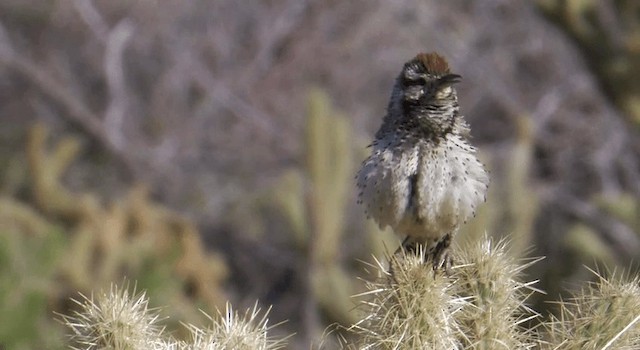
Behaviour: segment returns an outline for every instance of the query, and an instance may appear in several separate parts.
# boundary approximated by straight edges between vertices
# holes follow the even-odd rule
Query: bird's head
[[[450,73],[450,69],[446,60],[441,56],[436,53],[421,53],[405,64],[399,78],[399,82],[403,91],[403,99],[405,103],[423,105],[427,105],[431,104],[438,105],[452,101],[456,94],[453,85],[461,81],[460,75]]]
[[[452,74],[446,60],[436,53],[421,53],[406,63],[397,79],[391,103],[395,106],[394,110],[402,116],[405,126],[414,129],[422,134],[436,136],[441,136],[453,130],[458,112],[457,93],[453,85],[461,81],[461,75]]]

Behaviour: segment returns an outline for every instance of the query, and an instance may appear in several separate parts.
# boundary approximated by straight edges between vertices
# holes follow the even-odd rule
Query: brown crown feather
[[[421,53],[417,55],[414,59],[422,63],[425,68],[427,73],[437,75],[442,75],[450,73],[450,69],[446,59],[434,52],[430,53]]]

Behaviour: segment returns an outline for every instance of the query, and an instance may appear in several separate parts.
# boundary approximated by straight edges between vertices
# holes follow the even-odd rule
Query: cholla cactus
[[[151,349],[156,348],[163,329],[157,323],[159,317],[156,311],[149,308],[145,292],[131,298],[126,288],[122,288],[112,285],[109,291],[90,297],[82,296],[83,300],[73,300],[82,308],[72,316],[63,316],[63,322],[73,331],[72,338],[76,349]]]
[[[455,296],[453,281],[439,273],[434,274],[432,264],[424,264],[424,250],[420,249],[418,254],[405,254],[390,257],[390,271],[378,261],[377,267],[380,277],[377,281],[367,283],[368,292],[361,294],[369,300],[364,302],[366,316],[351,328],[361,337],[358,349],[418,349],[422,348],[445,349],[456,349],[462,347],[456,335],[460,332],[459,325],[454,316],[469,300]]]
[[[560,315],[546,324],[551,344],[550,349],[577,349],[628,350],[640,348],[640,280],[638,276],[631,278],[614,274],[611,278],[606,278],[596,271],[591,271],[597,276],[598,280],[587,285],[570,300],[559,302],[561,308]]]
[[[218,311],[220,318],[217,320],[208,316],[212,322],[212,326],[207,329],[201,329],[194,325],[189,325],[188,327],[192,335],[192,343],[185,346],[184,349],[189,349],[198,350],[202,349],[229,350],[274,350],[283,348],[286,344],[285,339],[280,339],[272,338],[267,334],[271,329],[278,325],[269,326],[267,317],[268,311],[261,316],[261,312],[256,303],[252,309],[246,311],[243,317],[232,309],[231,305],[227,303],[224,315]]]
[[[536,332],[521,325],[527,321],[538,316],[536,312],[527,307],[525,302],[535,290],[532,286],[538,281],[521,282],[519,278],[523,270],[540,260],[518,261],[508,251],[505,240],[495,242],[486,238],[482,241],[468,244],[457,251],[457,259],[459,266],[452,277],[456,280],[456,296],[467,298],[468,304],[455,316],[461,331],[460,338],[465,348],[480,349],[526,349],[535,348],[539,343]]]
[[[424,264],[422,255],[403,254],[390,256],[390,269],[379,263],[377,267],[379,280],[367,283],[368,292],[362,294],[367,300],[363,301],[365,316],[360,322],[351,328],[360,338],[359,344],[350,347],[360,349],[490,349],[529,349],[540,345],[536,332],[525,328],[522,323],[538,315],[525,306],[525,301],[534,289],[530,286],[535,282],[523,283],[518,281],[519,273],[533,262],[519,263],[507,254],[504,241],[496,243],[487,238],[479,243],[469,244],[453,251],[456,264],[450,277],[439,271],[434,271],[429,264]]]
[[[269,337],[268,333],[274,326],[268,326],[268,311],[262,314],[257,304],[243,315],[236,313],[228,303],[224,315],[220,311],[217,319],[210,317],[213,325],[204,330],[194,325],[186,325],[191,334],[191,342],[179,341],[163,334],[163,328],[158,325],[159,318],[158,311],[148,308],[148,300],[144,293],[131,297],[126,288],[119,288],[113,285],[108,293],[102,293],[95,297],[85,297],[80,301],[75,301],[82,308],[72,316],[62,316],[63,321],[73,332],[71,337],[75,349],[156,350],[274,350],[284,348],[286,339],[277,339]]]

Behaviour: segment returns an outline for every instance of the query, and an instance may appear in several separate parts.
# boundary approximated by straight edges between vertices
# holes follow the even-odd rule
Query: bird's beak
[[[440,87],[447,87],[460,82],[462,77],[460,75],[454,74],[448,74],[444,76],[443,76],[438,80]]]

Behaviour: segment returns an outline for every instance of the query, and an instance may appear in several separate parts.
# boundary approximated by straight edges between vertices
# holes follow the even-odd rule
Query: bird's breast
[[[458,135],[449,135],[438,143],[392,137],[387,137],[377,140],[374,144],[372,155],[365,161],[357,177],[360,190],[360,201],[365,205],[367,213],[377,221],[381,227],[391,226],[397,234],[427,238],[437,238],[456,229],[461,224],[473,216],[478,205],[484,200],[488,182],[488,176],[475,154],[475,149]]]

